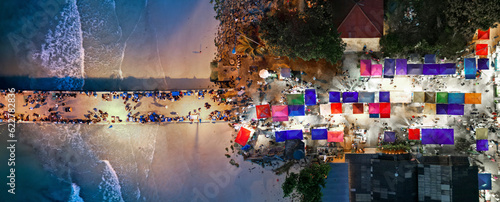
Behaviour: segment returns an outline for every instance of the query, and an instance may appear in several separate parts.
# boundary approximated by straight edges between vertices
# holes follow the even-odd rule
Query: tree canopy
[[[332,12],[333,1],[323,1],[319,0],[313,7],[304,9],[304,12],[292,11],[285,9],[279,9],[275,12],[270,14],[263,18],[260,24],[260,28],[261,38],[264,40],[269,51],[275,55],[282,56],[286,56],[292,59],[300,58],[307,61],[312,60],[325,59],[332,64],[340,60],[345,49],[345,44],[341,39],[335,25],[332,21]]]
[[[453,27],[455,32],[463,35],[467,37],[472,37],[477,29],[487,30],[488,28],[493,27],[495,23],[500,21],[500,0],[477,0],[473,1],[467,0],[448,0],[445,12],[446,18],[449,26]]]
[[[326,183],[325,177],[327,176],[331,168],[329,164],[312,164],[312,165],[301,170],[299,174],[295,173],[291,173],[286,179],[282,187],[284,193],[284,197],[289,197],[295,190],[302,201],[313,202],[321,201],[322,195],[321,189],[325,187]]]

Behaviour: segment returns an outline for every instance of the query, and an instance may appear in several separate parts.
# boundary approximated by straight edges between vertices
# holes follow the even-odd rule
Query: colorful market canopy
[[[436,104],[426,103],[425,102],[424,113],[425,114],[433,115],[436,114]]]
[[[480,70],[488,70],[489,68],[489,58],[482,58],[478,59],[477,63],[479,71]]]
[[[488,129],[486,128],[476,128],[476,133],[475,131],[476,137],[477,140],[483,139],[486,140],[488,139]]]
[[[277,131],[275,132],[276,142],[282,142],[286,141],[286,131]]]
[[[288,106],[286,105],[273,105],[272,108],[272,114],[273,120],[274,122],[281,121],[288,121]]]
[[[424,103],[425,101],[425,93],[423,92],[413,92],[413,102],[418,103]]]
[[[391,112],[391,108],[390,103],[379,103],[380,109],[380,114],[390,114]]]
[[[289,116],[305,116],[305,106],[303,105],[288,105],[288,108]]]
[[[481,190],[491,190],[492,188],[492,182],[491,177],[492,179],[491,173],[478,173],[478,189]]]
[[[489,40],[490,36],[490,29],[486,30],[488,31],[483,31],[479,29],[478,30],[478,40]]]
[[[422,140],[422,144],[454,144],[454,129],[421,129]]]
[[[304,103],[304,95],[302,94],[288,94],[286,95],[287,99],[287,104],[290,105],[304,105],[305,101]]]
[[[363,114],[364,112],[364,104],[360,103],[356,103],[354,104],[353,105],[353,114]]]
[[[463,93],[449,93],[448,96],[448,103],[451,104],[464,104],[465,94]]]
[[[287,130],[286,133],[286,138],[287,140],[291,140],[295,139],[302,140],[303,138],[303,134],[302,130]]]
[[[384,142],[395,142],[396,138],[395,132],[391,131],[385,131],[384,134]]]
[[[339,103],[340,101],[341,95],[340,97],[341,93],[340,92],[336,92],[330,91],[329,94],[329,102],[335,103]]]
[[[476,150],[479,151],[488,151],[488,140],[476,140]]]
[[[332,114],[331,108],[331,104],[321,104],[319,105],[320,109],[320,115],[328,115]]]
[[[369,103],[369,114],[379,114],[380,112],[380,108],[379,103]]]
[[[411,92],[403,91],[394,91],[390,93],[390,99],[391,103],[411,103],[412,101],[412,99]]]
[[[252,131],[244,127],[241,127],[239,133],[238,131],[237,138],[236,136],[235,142],[241,145],[242,146],[246,145],[247,142],[249,138],[252,133]]]
[[[379,118],[379,114],[369,114],[369,118]]]
[[[442,63],[444,64],[439,64],[439,74],[442,75],[451,74],[455,74],[456,72],[456,64],[454,63]]]
[[[481,93],[465,93],[464,98],[464,103],[467,104],[481,104]]]
[[[381,77],[382,75],[383,69],[382,64],[372,64],[371,67],[371,76],[374,77]]]
[[[291,78],[291,69],[289,68],[281,68],[281,69],[280,73],[281,77],[286,78]]]
[[[390,92],[386,91],[383,91],[379,92],[379,102],[390,102]]]
[[[322,128],[324,129],[311,129],[311,134],[312,140],[323,140],[328,139],[328,132],[326,128]]]
[[[476,44],[476,55],[488,55],[488,44]]]
[[[326,141],[331,142],[344,142],[344,132],[342,131],[328,131],[328,140]]]
[[[306,89],[305,92],[305,104],[309,106],[312,105],[316,105],[316,93],[315,89]]]
[[[435,103],[436,98],[434,97],[436,97],[436,93],[434,92],[425,92],[425,103]]]
[[[446,115],[448,111],[448,105],[446,104],[436,104],[436,114],[439,115]]]
[[[427,64],[435,64],[436,62],[436,55],[434,54],[426,54],[424,57],[424,63]]]
[[[411,140],[420,140],[420,129],[408,129],[408,139]]]
[[[373,103],[375,99],[375,93],[373,92],[359,92],[358,95],[358,102],[363,103]]]
[[[354,103],[358,102],[358,92],[343,92],[342,95],[343,101],[342,99],[343,103]]]
[[[407,60],[405,59],[396,59],[396,75],[407,75]]]
[[[422,75],[423,73],[423,64],[408,64],[407,67],[407,74],[410,75]]]
[[[331,113],[334,114],[342,114],[342,103],[332,103],[331,106]]]
[[[464,66],[465,78],[468,79],[475,79],[476,75],[476,59],[474,58],[465,58],[464,61]]]
[[[436,103],[445,104],[449,103],[448,102],[448,93],[446,92],[437,92],[437,94]]]
[[[264,105],[257,105],[256,108],[257,119],[268,118],[272,117],[271,116],[271,112],[270,105],[268,104]]]
[[[448,115],[464,115],[464,105],[462,104],[448,104]]]
[[[384,77],[388,78],[392,78],[394,76],[395,70],[395,60],[393,59],[385,59],[384,64]]]
[[[423,67],[423,75],[437,75],[439,74],[439,70],[440,66],[439,64],[424,64]]]
[[[371,76],[371,60],[360,60],[360,75],[363,76]]]

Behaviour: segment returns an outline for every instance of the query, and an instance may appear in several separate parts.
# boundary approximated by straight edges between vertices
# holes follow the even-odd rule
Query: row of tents
[[[378,93],[378,102],[405,103],[411,103],[413,98],[413,103],[429,103],[452,104],[481,104],[481,93],[459,93],[437,92],[413,92],[413,93],[404,91],[394,92],[382,91]],[[371,103],[375,102],[376,94],[375,92],[335,92],[331,91],[329,94],[329,102],[334,103],[340,103],[341,101],[344,103]]]
[[[360,75],[363,77],[377,77],[392,78],[396,75],[452,75],[456,73],[456,63],[448,63],[436,64],[435,60],[429,59],[433,63],[418,64],[408,64],[406,59],[385,59],[384,65],[380,64],[372,64],[370,60],[360,60]],[[466,79],[474,79],[476,75],[477,70],[489,70],[489,58],[482,58],[478,59],[476,64],[476,58],[465,58],[464,63],[464,67]]]
[[[450,144],[450,145],[454,144],[454,129],[450,128],[421,128],[423,129],[416,128],[408,129],[408,140],[421,140],[423,144]],[[384,131],[384,142],[396,142],[396,133],[393,131]]]

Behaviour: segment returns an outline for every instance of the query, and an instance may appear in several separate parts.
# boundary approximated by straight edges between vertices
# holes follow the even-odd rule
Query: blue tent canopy
[[[379,102],[390,102],[390,92],[386,91],[383,91],[379,92]]]
[[[379,114],[369,114],[369,118],[379,118]]]
[[[448,103],[451,104],[464,104],[465,97],[463,96],[466,94],[462,93],[448,93]]]
[[[385,131],[384,134],[384,142],[395,142],[396,138],[395,132],[391,131]]]
[[[476,59],[474,58],[465,58],[464,60],[464,64],[465,78],[468,79],[475,79],[476,75]]]
[[[373,92],[359,92],[358,97],[358,102],[363,103],[373,103],[375,99],[375,93]]]
[[[396,74],[399,75],[407,75],[407,60],[405,59],[396,59]]]
[[[446,115],[448,112],[448,104],[436,104],[436,114],[441,115]]]
[[[306,89],[305,92],[305,104],[309,106],[310,105],[316,105],[316,93],[315,89]]]
[[[286,139],[289,140],[295,139],[302,140],[303,138],[303,134],[302,130],[287,130],[286,133]]]
[[[423,67],[423,74],[426,75],[437,75],[439,74],[439,70],[440,66],[439,64],[424,64]]]
[[[408,64],[407,67],[407,71],[408,75],[422,75],[423,71],[423,64]]]
[[[180,94],[180,92],[178,91],[172,91],[171,94],[172,92],[172,96],[179,96]]]
[[[286,136],[286,131],[277,131],[275,132],[276,142],[283,142],[285,141],[287,137]]]
[[[421,129],[422,144],[454,144],[454,129]]]
[[[478,173],[478,186],[479,190],[490,190],[492,189],[491,174],[492,173]]]
[[[358,101],[358,92],[344,92],[343,94],[342,92],[343,102],[344,103],[357,103]]]
[[[464,105],[462,104],[448,104],[448,115],[464,115]]]
[[[340,101],[340,92],[335,92],[331,91],[330,93],[329,91],[329,102],[335,103],[339,103]]]
[[[487,58],[480,58],[480,60],[479,58],[477,62],[478,64],[478,69],[483,70],[488,70],[489,68],[489,59]]]
[[[384,64],[384,77],[388,78],[392,78],[394,76],[395,70],[395,60],[393,59],[385,59]]]
[[[434,54],[426,54],[424,57],[424,63],[427,64],[435,64],[436,62],[436,55]]]
[[[439,64],[439,74],[443,75],[446,74],[455,74],[456,72],[456,64],[454,63],[445,63],[443,64]]]
[[[288,108],[289,116],[304,116],[305,114],[305,106],[303,105],[288,105]]]
[[[327,139],[328,133],[327,129],[325,128],[323,129],[311,129],[311,132],[312,140],[323,140]]]

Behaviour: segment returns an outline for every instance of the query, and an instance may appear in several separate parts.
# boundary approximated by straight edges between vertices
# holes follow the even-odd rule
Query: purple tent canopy
[[[287,130],[286,133],[286,138],[287,140],[296,139],[302,140],[303,138],[303,134],[302,130]]]
[[[343,99],[343,103],[357,103],[358,101],[358,92],[343,92],[342,95]]]
[[[305,114],[305,106],[303,105],[288,105],[288,108],[289,116],[304,116]]]
[[[340,92],[329,92],[329,102],[335,103],[339,103],[340,101]]]
[[[407,67],[407,74],[410,75],[422,75],[423,71],[423,64],[408,64]]]
[[[286,139],[286,131],[277,131],[275,132],[276,142],[284,142]]]
[[[391,131],[385,131],[384,134],[384,142],[395,142],[396,138],[395,132]]]
[[[438,75],[439,73],[439,66],[441,65],[437,64],[424,64],[423,67],[423,75]]]
[[[322,129],[311,129],[311,132],[312,140],[324,140],[328,138],[328,132],[326,128]]]
[[[305,92],[305,104],[309,106],[312,105],[316,105],[316,93],[315,89],[306,89]]]
[[[476,140],[476,150],[479,151],[488,151],[488,140],[486,139],[482,139],[480,140]]]
[[[465,58],[464,61],[464,66],[465,78],[468,79],[475,79],[476,77],[476,59],[474,58]]]
[[[426,54],[424,57],[424,63],[428,64],[432,64],[436,63],[436,55],[434,54]]]
[[[407,75],[407,60],[405,59],[396,59],[396,74],[399,75]]]
[[[390,92],[386,91],[388,92],[381,91],[380,93],[379,91],[379,102],[390,102]]]
[[[454,63],[445,63],[443,64],[439,64],[439,74],[443,75],[446,74],[455,74],[456,72],[456,64]]]
[[[454,144],[454,129],[421,129],[422,144]]]
[[[488,70],[489,68],[489,59],[487,58],[480,58],[480,60],[479,58],[477,62],[478,66],[478,69],[483,70]]]
[[[460,104],[448,104],[448,115],[464,115],[464,105]]]
[[[448,111],[448,104],[436,104],[436,114],[441,115],[446,115]]]
[[[395,60],[393,59],[385,59],[384,64],[384,77],[387,77],[392,78],[394,76],[395,70]]]

